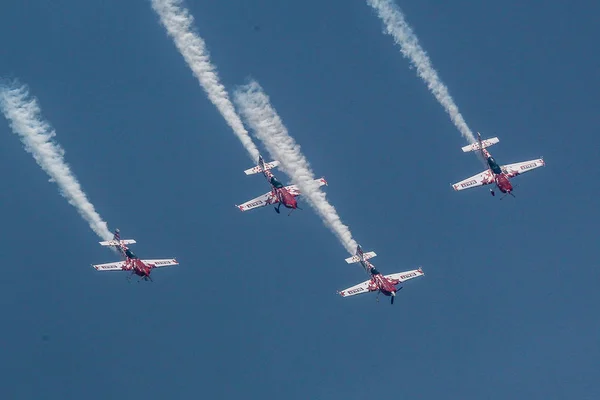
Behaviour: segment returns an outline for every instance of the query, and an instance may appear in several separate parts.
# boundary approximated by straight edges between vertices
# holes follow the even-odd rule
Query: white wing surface
[[[478,174],[454,184],[453,185],[454,190],[458,191],[470,188],[477,187],[489,184],[494,182],[494,175],[491,170],[487,170]]]
[[[131,239],[126,239],[124,240],[116,240],[104,241],[98,242],[103,246],[118,246],[121,244],[135,244],[136,242],[135,240]]]
[[[472,151],[481,150],[482,148],[486,148],[498,143],[499,141],[500,140],[496,137],[495,137],[487,139],[481,141],[481,147],[479,143],[480,142],[478,142],[462,147],[462,151],[464,152],[468,152]]]
[[[342,297],[346,297],[367,293],[371,291],[369,288],[371,281],[369,280],[367,281],[366,281],[346,289],[338,292]]]
[[[263,169],[259,166],[258,165],[254,167],[244,171],[246,175],[256,174],[257,173],[263,172]],[[271,161],[273,162],[265,163],[264,166],[265,166],[264,170],[269,170],[274,168],[278,166],[279,165],[279,161]]]
[[[153,259],[149,260],[141,260],[143,263],[153,268],[158,268],[172,266],[179,265],[179,263],[175,260],[177,259]]]
[[[92,265],[92,267],[99,271],[121,271],[126,264],[125,261],[117,261],[119,262],[106,263],[104,264]]]
[[[504,173],[510,178],[524,173],[540,167],[545,166],[545,161],[541,158],[539,159],[533,160],[516,163],[507,165],[501,167]]]
[[[297,196],[301,195],[301,193],[297,185],[289,185],[291,186],[286,186],[285,189],[291,194],[295,196]],[[314,180],[314,182],[318,183],[319,187],[328,184],[325,178],[322,178]]]
[[[242,211],[247,211],[255,208],[262,207],[271,204],[275,204],[279,202],[276,196],[274,196],[272,192],[268,192],[263,195],[248,201],[240,205],[235,205]]]
[[[350,264],[360,262],[361,260],[359,256],[357,255],[355,255],[351,257],[345,259],[346,262]],[[363,253],[363,259],[366,260],[367,260],[376,256],[376,253],[372,251],[368,252]]]
[[[396,280],[401,283],[411,279],[413,279],[424,275],[424,273],[420,267],[419,269],[386,275],[385,277],[390,280]]]

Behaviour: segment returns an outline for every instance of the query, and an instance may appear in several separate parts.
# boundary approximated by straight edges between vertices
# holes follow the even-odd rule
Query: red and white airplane
[[[114,233],[113,240],[99,242],[103,246],[111,246],[117,248],[123,257],[123,261],[95,265],[91,265],[98,271],[131,271],[133,275],[139,275],[142,279],[152,281],[150,274],[152,269],[176,265],[180,264],[174,259],[164,259],[142,260],[137,257],[126,245],[136,243],[134,239],[128,239],[122,240],[120,237],[120,232],[117,228]]]
[[[480,151],[482,156],[486,161],[489,168],[485,171],[452,185],[454,190],[458,191],[466,189],[485,185],[495,183],[499,190],[506,195],[510,194],[514,197],[512,184],[510,183],[509,179],[545,165],[543,158],[501,166],[498,165],[494,159],[486,149],[487,148],[499,142],[499,138],[495,137],[488,139],[482,140],[478,131],[478,142],[467,146],[462,147],[463,152]],[[490,189],[491,195],[495,196],[494,190]]]
[[[276,213],[280,213],[280,209],[281,205],[291,209],[290,214],[295,209],[299,209],[296,197],[301,195],[299,188],[295,185],[285,186],[277,180],[270,170],[278,166],[280,162],[276,161],[265,163],[261,155],[259,156],[258,165],[243,172],[247,175],[255,174],[262,172],[272,188],[270,192],[268,192],[263,195],[248,201],[240,205],[235,205],[242,211],[247,211],[256,208],[266,206],[272,204],[279,204],[275,208]],[[313,181],[320,186],[327,185],[327,181],[323,178],[321,178]]]
[[[350,264],[360,262],[367,272],[371,277],[371,279],[346,289],[338,292],[342,297],[347,297],[377,291],[377,301],[379,301],[379,294],[381,293],[386,296],[391,296],[391,304],[393,304],[397,291],[401,290],[403,286],[395,287],[399,284],[411,279],[425,275],[421,268],[413,270],[387,275],[383,275],[367,260],[376,256],[376,252],[370,252],[364,253],[359,244],[355,255],[344,260]]]

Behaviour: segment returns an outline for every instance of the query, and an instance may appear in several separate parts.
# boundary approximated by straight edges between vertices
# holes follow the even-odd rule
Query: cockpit
[[[490,168],[494,173],[495,174],[501,174],[502,172],[501,168],[500,167],[496,162],[493,157],[488,157],[487,161]]]
[[[283,188],[283,184],[280,182],[273,176],[274,177],[271,177],[270,183],[276,188],[281,189],[279,188]]]
[[[374,275],[380,275],[380,272],[373,267],[372,269],[371,267],[371,274]]]
[[[139,258],[129,249],[126,249],[125,252],[126,256],[131,259],[135,259]]]

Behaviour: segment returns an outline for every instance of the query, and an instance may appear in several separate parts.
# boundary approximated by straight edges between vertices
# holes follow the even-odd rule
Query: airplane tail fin
[[[491,146],[498,143],[499,139],[496,137],[488,138],[490,139],[481,140],[480,135],[478,132],[479,137],[479,141],[475,143],[462,147],[462,151],[465,152],[477,151]]]
[[[272,169],[278,166],[279,162],[278,161],[274,161],[267,163],[265,163],[262,157],[263,156],[259,156],[259,160],[258,161],[257,166],[254,167],[246,170],[244,172],[246,175],[250,175],[263,172],[264,171]]]
[[[356,254],[353,256],[345,259],[345,261],[349,264],[356,263],[362,261],[367,260],[376,256],[376,253],[371,251],[372,252],[363,252],[363,251],[360,245],[358,245],[357,248]]]

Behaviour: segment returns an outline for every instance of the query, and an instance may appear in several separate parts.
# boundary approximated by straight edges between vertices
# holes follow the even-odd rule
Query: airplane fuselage
[[[268,170],[262,172],[272,188],[272,192],[279,202],[279,203],[287,208],[293,209],[297,209],[297,201],[294,195],[293,195],[286,189],[282,183],[278,181],[274,175]]]
[[[384,276],[372,267],[371,272],[372,273],[371,282],[372,290],[378,290],[386,296],[394,296],[398,290],[394,284]]]
[[[132,266],[132,271],[137,275],[141,277],[149,277],[151,271],[150,267],[145,264],[139,259],[134,259],[128,260],[131,262]]]
[[[487,150],[484,148],[482,152],[490,170],[494,175],[494,179],[495,183],[499,190],[503,193],[509,193],[513,191],[513,187],[508,178],[501,168]]]
[[[278,189],[274,189],[276,192],[279,202],[287,208],[289,208],[293,209],[297,208],[297,201],[293,195],[288,192],[285,188],[282,188]]]
[[[150,277],[151,268],[147,265],[142,262],[129,248],[124,245],[119,246],[119,250],[121,254],[125,260],[125,265],[124,269],[132,271],[136,275],[143,277]]]

